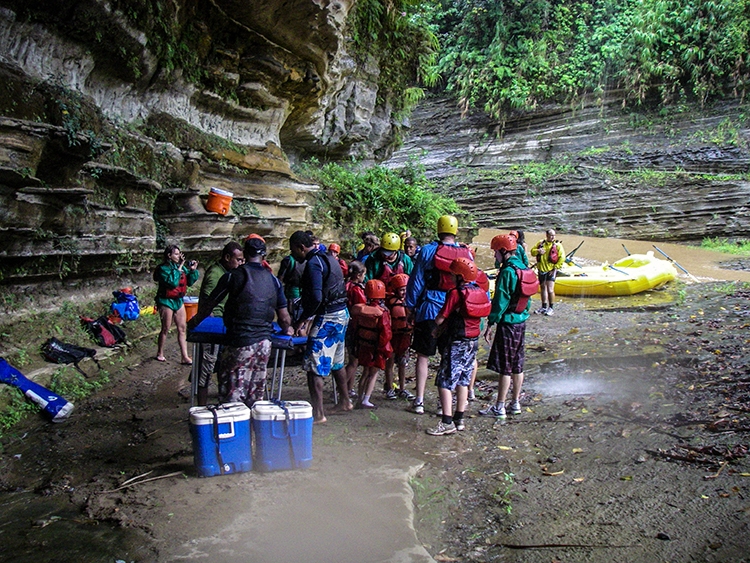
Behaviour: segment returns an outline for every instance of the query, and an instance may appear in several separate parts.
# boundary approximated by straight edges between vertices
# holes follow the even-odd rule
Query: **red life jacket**
[[[165,292],[165,298],[171,299],[182,298],[186,295],[187,291],[187,277],[184,271],[180,270],[180,278],[177,287],[173,288],[167,288]]]
[[[485,290],[476,285],[466,285],[461,291],[464,310],[464,314],[469,317],[476,318],[480,318],[488,316],[491,310],[491,304]]]
[[[468,246],[462,244],[457,246],[443,244],[439,243],[435,254],[433,260],[434,269],[432,278],[429,284],[430,289],[436,289],[447,292],[455,287],[455,277],[450,271],[450,264],[457,258],[462,257],[467,258],[473,261],[474,258]]]
[[[408,312],[404,304],[404,300],[393,300],[389,303],[389,307],[391,316],[391,324],[393,335],[411,333],[413,329],[412,324],[408,322]]]
[[[391,278],[397,274],[405,273],[403,264],[403,260],[400,254],[395,263],[395,267],[386,261],[382,261],[381,265],[382,269],[380,273],[377,277],[377,279],[381,280],[386,286],[387,289]]]
[[[355,350],[359,350],[363,346],[377,349],[379,341],[380,331],[380,320],[383,315],[384,311],[380,306],[361,303],[352,306],[352,316],[356,316],[355,345]]]

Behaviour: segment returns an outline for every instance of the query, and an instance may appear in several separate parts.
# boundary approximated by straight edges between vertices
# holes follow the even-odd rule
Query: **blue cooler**
[[[271,471],[309,468],[312,461],[312,432],[313,422],[311,405],[305,401],[257,401],[252,408],[252,426],[255,444],[253,460],[255,469],[261,471]]]
[[[189,409],[190,427],[194,456],[194,463],[199,476],[207,477],[217,475],[250,471],[252,467],[250,426],[251,410],[243,403],[233,402],[215,406],[193,407]]]

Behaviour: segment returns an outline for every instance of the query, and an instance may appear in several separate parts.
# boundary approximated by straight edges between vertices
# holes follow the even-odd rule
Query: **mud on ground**
[[[173,341],[168,364],[152,361],[154,343],[142,340],[130,350],[107,388],[78,404],[70,422],[55,426],[33,418],[3,438],[0,459],[1,504],[0,559],[17,561],[169,561],[194,538],[228,524],[236,507],[270,491],[289,491],[320,479],[334,479],[382,463],[423,464],[412,481],[418,537],[437,561],[630,561],[750,561],[750,464],[747,452],[750,423],[750,357],[750,291],[735,283],[689,285],[669,296],[657,293],[633,303],[626,300],[602,302],[567,299],[557,304],[554,317],[532,316],[527,327],[527,372],[522,414],[502,422],[475,416],[485,401],[471,403],[466,431],[451,436],[429,437],[423,431],[436,423],[434,386],[428,382],[428,413],[422,417],[408,412],[406,402],[377,399],[380,409],[333,416],[314,430],[314,461],[311,470],[262,475],[254,473],[207,479],[195,478],[184,393],[188,368],[181,366]],[[285,399],[305,399],[307,394],[300,366],[288,365]],[[491,371],[479,370],[478,394],[488,401],[496,385]],[[135,477],[137,483],[115,491]]]

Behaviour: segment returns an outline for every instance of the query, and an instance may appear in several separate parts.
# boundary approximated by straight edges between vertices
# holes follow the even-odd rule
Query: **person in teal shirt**
[[[500,419],[506,419],[506,412],[516,415],[521,414],[520,401],[525,355],[525,328],[531,306],[531,298],[521,312],[516,312],[518,301],[517,286],[519,282],[516,268],[524,269],[525,265],[517,253],[517,238],[509,235],[496,235],[491,242],[491,247],[500,266],[485,336],[486,341],[490,343],[492,327],[497,326],[486,368],[499,373],[499,385],[496,403],[478,412],[483,416],[493,416]],[[512,400],[506,409],[506,398],[512,382]]]
[[[192,365],[192,360],[188,353],[186,337],[186,315],[183,300],[189,286],[193,285],[199,278],[198,261],[192,260],[186,264],[184,255],[176,245],[168,245],[164,252],[164,263],[156,268],[153,277],[158,284],[156,299],[156,305],[161,321],[161,329],[157,339],[157,351],[156,360],[165,362],[164,348],[169,330],[173,322],[177,328],[178,341],[181,354],[181,364]]]

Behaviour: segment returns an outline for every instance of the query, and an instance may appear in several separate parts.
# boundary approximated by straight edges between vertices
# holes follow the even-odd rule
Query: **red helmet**
[[[336,243],[332,243],[328,245],[328,249],[334,252],[339,253],[341,252],[340,246]]]
[[[519,237],[518,231],[514,230],[510,230],[512,231],[509,231],[508,235],[515,238],[517,241]]]
[[[516,238],[509,235],[496,235],[491,241],[490,247],[494,251],[498,250],[515,251],[517,248],[517,242]]]
[[[458,257],[450,265],[450,271],[455,274],[461,276],[465,282],[474,282],[477,278],[477,268],[473,261],[464,257]]]
[[[392,276],[389,282],[390,289],[394,291],[407,285],[409,280],[409,276],[404,273],[399,273]]]
[[[374,279],[368,281],[365,286],[365,294],[368,299],[384,299],[386,294],[386,290],[385,285],[381,280]]]
[[[261,236],[255,233],[251,233],[245,238],[245,242],[249,241],[247,240],[257,239],[265,243],[265,239]]]

